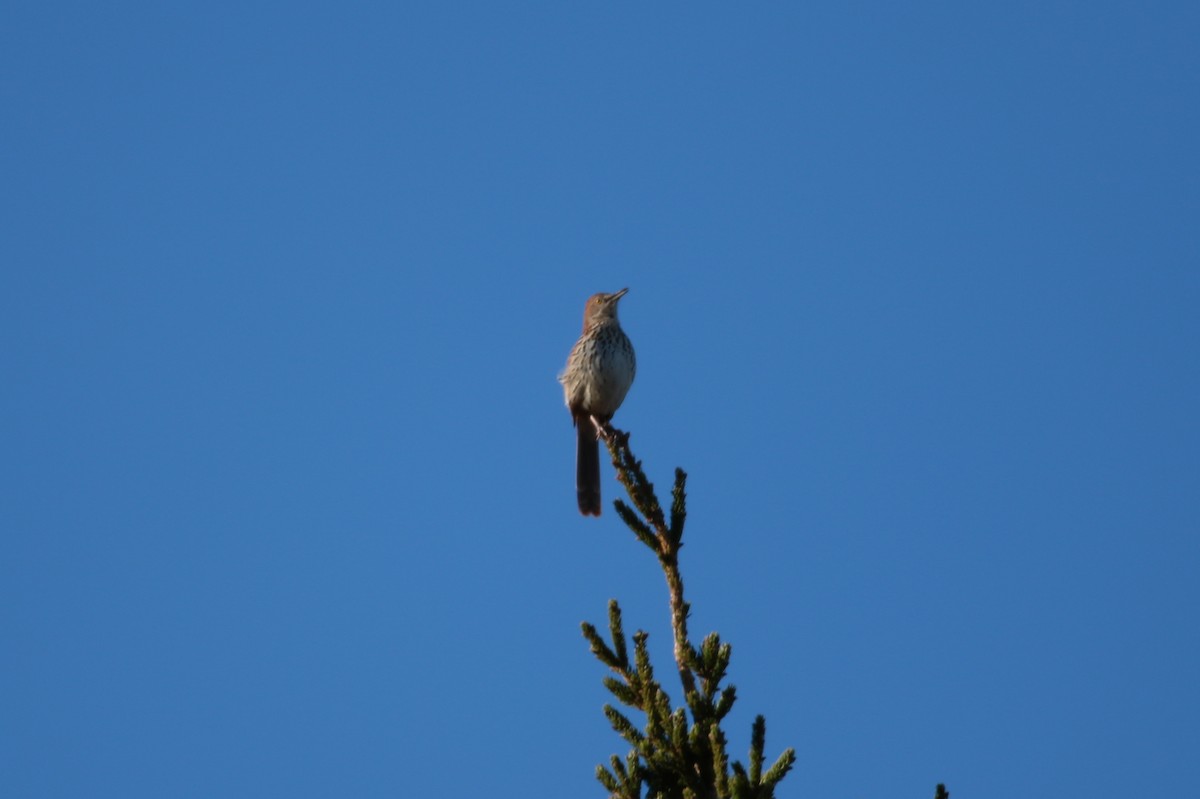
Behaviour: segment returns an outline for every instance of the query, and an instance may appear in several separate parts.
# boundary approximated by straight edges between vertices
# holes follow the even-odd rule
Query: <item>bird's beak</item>
[[[628,292],[629,288],[623,288],[612,295],[612,299],[614,302],[618,300],[622,297]]]

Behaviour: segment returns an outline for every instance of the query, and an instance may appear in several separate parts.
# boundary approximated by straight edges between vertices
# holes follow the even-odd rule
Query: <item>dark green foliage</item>
[[[611,726],[631,748],[624,761],[614,754],[607,765],[597,765],[597,779],[615,799],[774,799],[776,786],[796,763],[795,750],[787,748],[764,773],[765,719],[759,714],[752,725],[747,767],[728,758],[726,736],[720,725],[737,700],[734,685],[723,686],[732,650],[714,631],[695,648],[686,629],[691,606],[685,601],[678,559],[686,517],[686,473],[676,468],[669,525],[652,485],[628,447],[629,435],[605,424],[604,437],[621,481],[633,506],[616,499],[616,512],[637,538],[655,554],[666,577],[670,602],[676,666],[684,703],[676,708],[654,674],[646,644],[648,634],[640,630],[633,635],[633,660],[631,664],[618,601],[610,600],[608,610],[609,641],[605,641],[594,626],[586,622],[581,626],[595,656],[613,672],[603,682],[620,705],[643,714],[646,724],[639,730],[631,718],[610,704],[603,708]],[[950,799],[943,785],[938,784],[935,799]]]
[[[712,632],[696,648],[688,638],[687,623],[690,609],[684,598],[678,559],[686,516],[685,472],[676,469],[669,526],[654,489],[628,447],[628,435],[606,425],[605,435],[615,468],[633,506],[616,500],[616,512],[641,542],[653,551],[664,571],[669,589],[676,667],[683,691],[683,705],[676,708],[655,676],[646,645],[647,634],[640,630],[633,635],[633,659],[631,663],[618,601],[609,601],[609,641],[605,641],[594,626],[586,622],[581,626],[595,656],[613,672],[603,682],[620,705],[643,714],[646,725],[640,730],[628,716],[611,704],[603,708],[611,726],[631,748],[624,761],[615,756],[597,767],[597,778],[613,798],[624,799],[766,799],[774,797],[774,788],[795,763],[795,751],[787,748],[764,774],[765,720],[759,715],[752,726],[748,770],[739,762],[729,763],[726,737],[719,724],[737,700],[734,685],[722,687],[731,656],[731,647]]]

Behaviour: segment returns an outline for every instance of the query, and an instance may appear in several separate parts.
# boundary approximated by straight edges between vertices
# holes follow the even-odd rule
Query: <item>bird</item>
[[[599,445],[600,425],[609,422],[626,397],[636,373],[636,359],[632,344],[620,325],[617,312],[618,301],[629,291],[627,287],[613,293],[595,293],[585,303],[582,333],[569,354],[566,366],[558,378],[564,390],[565,402],[571,414],[577,433],[576,487],[579,510],[584,515],[600,516],[601,511]]]

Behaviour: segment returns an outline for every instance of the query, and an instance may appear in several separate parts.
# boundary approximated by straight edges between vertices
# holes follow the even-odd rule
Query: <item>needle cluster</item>
[[[655,555],[665,574],[669,592],[676,668],[683,692],[683,705],[676,707],[655,676],[646,645],[647,632],[634,633],[632,661],[617,600],[609,601],[609,641],[604,640],[593,624],[583,623],[583,633],[596,657],[612,671],[603,682],[619,703],[644,715],[645,723],[641,730],[626,714],[609,703],[603,710],[614,730],[632,747],[624,760],[617,756],[597,767],[597,778],[615,799],[772,799],[776,785],[795,764],[795,750],[788,748],[764,772],[765,720],[760,714],[752,725],[748,766],[729,761],[726,736],[720,724],[737,700],[734,685],[722,686],[730,660],[731,647],[712,632],[696,647],[690,639],[686,623],[691,609],[685,599],[678,559],[686,516],[685,472],[676,469],[669,520],[642,468],[629,449],[629,435],[604,424],[603,434],[619,476],[633,506],[617,499],[615,507],[622,520]]]
[[[627,714],[610,703],[603,708],[610,725],[632,747],[624,759],[614,754],[608,764],[597,765],[597,777],[613,799],[740,799],[773,799],[776,787],[796,763],[795,749],[788,748],[764,771],[765,719],[757,715],[752,725],[748,765],[729,761],[726,737],[721,725],[737,699],[734,685],[723,686],[732,650],[714,631],[696,647],[690,639],[687,626],[690,608],[685,599],[678,558],[686,519],[686,473],[676,468],[668,519],[653,487],[629,447],[629,435],[604,422],[598,425],[632,505],[618,499],[614,504],[620,517],[642,543],[654,553],[664,573],[668,587],[674,643],[674,660],[683,694],[683,705],[675,706],[654,673],[646,645],[647,633],[639,630],[633,634],[632,661],[618,602],[610,599],[608,610],[609,641],[605,641],[594,625],[585,622],[581,628],[596,657],[612,671],[603,682],[621,706],[639,712],[646,721],[640,729]],[[936,786],[935,799],[950,799],[944,785]]]

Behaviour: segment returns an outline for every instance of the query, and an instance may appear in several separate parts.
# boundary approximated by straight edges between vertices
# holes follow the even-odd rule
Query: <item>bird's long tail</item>
[[[584,515],[600,516],[601,512],[599,444],[595,425],[586,415],[576,419],[577,439],[577,497],[580,512]]]

